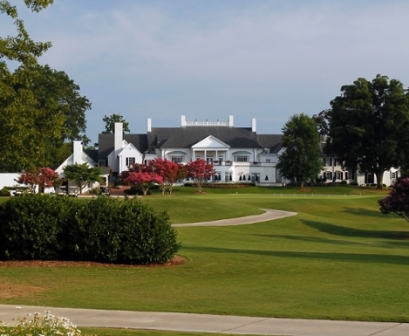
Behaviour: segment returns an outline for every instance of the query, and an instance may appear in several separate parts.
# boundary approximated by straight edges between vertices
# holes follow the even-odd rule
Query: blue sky
[[[122,114],[129,123],[132,133],[146,133],[146,118],[152,118],[152,127],[179,126],[182,113],[189,120],[227,120],[228,115],[234,115],[235,125],[249,127],[251,118],[257,118],[257,133],[278,133],[291,115],[303,112],[312,115],[329,107],[329,102],[339,94],[342,85],[350,84],[360,76],[371,80],[378,74],[401,80],[405,86],[409,86],[409,46],[407,34],[409,30],[409,2],[394,0],[349,1],[313,0],[294,1],[234,0],[145,0],[55,0],[55,4],[36,15],[24,9],[22,0],[12,0],[18,7],[32,38],[37,41],[52,41],[53,47],[39,60],[55,69],[65,71],[81,88],[81,93],[92,101],[92,110],[87,113],[87,135],[96,143],[98,134],[104,129],[103,116],[115,113]],[[0,24],[1,35],[14,34],[13,23],[2,14]]]

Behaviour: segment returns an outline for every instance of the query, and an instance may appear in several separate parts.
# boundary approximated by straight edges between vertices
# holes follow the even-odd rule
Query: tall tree
[[[389,80],[386,76],[377,75],[375,79],[369,81],[363,78],[359,78],[351,85],[342,86],[341,90],[342,94],[331,101],[331,108],[326,116],[329,127],[329,138],[326,148],[329,153],[334,153],[344,162],[346,167],[351,170],[359,169],[360,173],[369,172],[374,173],[377,178],[377,188],[382,190],[383,182],[383,173],[393,167],[398,167],[409,160],[409,153],[407,149],[409,145],[409,99],[408,92],[400,81],[393,79]]]
[[[202,190],[202,186],[205,181],[215,175],[216,173],[213,167],[213,164],[209,163],[202,159],[196,159],[198,160],[188,162],[185,166],[186,168],[186,172],[188,177],[192,178],[196,184],[198,188],[198,189],[199,194]]]
[[[73,105],[72,100],[66,99],[73,87],[68,79],[63,83],[62,76],[45,86],[46,70],[51,73],[51,69],[39,65],[37,59],[51,46],[50,42],[42,43],[33,41],[30,37],[25,28],[23,21],[19,19],[17,8],[11,5],[9,1],[3,0],[0,3],[0,13],[5,14],[13,20],[17,28],[17,36],[0,37],[0,90],[1,94],[0,109],[0,171],[11,171],[32,170],[37,167],[49,164],[47,156],[51,149],[55,147],[55,143],[61,143],[62,134],[68,134],[68,128],[72,128],[75,134],[75,129],[69,121],[70,109],[66,106],[68,102]],[[52,0],[24,0],[26,6],[34,12],[38,12],[53,2]],[[14,71],[10,70],[8,65],[12,63],[17,66]],[[54,90],[58,87],[60,95],[56,95]],[[58,109],[65,112],[55,113]],[[52,75],[57,78],[57,73]]]
[[[113,114],[109,116],[104,116],[103,120],[105,123],[105,130],[101,133],[106,134],[113,134],[114,132],[115,123],[119,123],[119,122],[123,124],[123,131],[126,132],[130,132],[129,125],[129,123],[125,121],[124,117],[122,115],[113,113],[115,114]]]
[[[84,164],[79,164],[67,165],[63,170],[64,175],[67,180],[74,182],[76,186],[80,189],[80,195],[84,187],[89,183],[98,182],[102,180],[101,175],[103,174],[102,170],[98,167],[89,167],[87,163],[82,163]]]
[[[277,168],[284,177],[291,180],[295,179],[303,187],[305,182],[316,179],[322,169],[322,162],[319,143],[319,134],[315,120],[304,113],[292,116],[282,129],[283,133],[282,144],[284,148],[284,152],[279,157]]]

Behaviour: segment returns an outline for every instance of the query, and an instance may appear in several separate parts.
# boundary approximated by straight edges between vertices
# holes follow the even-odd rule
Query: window
[[[396,178],[396,173],[395,172],[391,172],[390,174],[390,178],[392,179]]]
[[[269,163],[271,162],[271,159],[266,159],[266,162]]]
[[[207,157],[206,160],[207,163],[212,164],[213,164],[213,157]]]
[[[229,182],[232,181],[232,173],[230,172],[225,172],[225,182]]]
[[[345,180],[348,180],[349,178],[349,172],[345,172]]]
[[[329,158],[329,166],[333,166],[333,159],[331,158]]]
[[[105,159],[99,159],[98,162],[98,166],[106,167],[107,165],[107,160]]]
[[[328,180],[332,180],[332,172],[326,172],[326,179]]]
[[[326,158],[323,158],[323,164],[325,167],[326,163]]]
[[[343,172],[339,171],[337,171],[336,174],[336,179],[338,180],[342,180],[343,178]]]
[[[236,162],[249,162],[249,156],[243,156],[239,155],[241,156],[235,156],[234,159]]]
[[[172,156],[171,159],[172,162],[180,163],[183,162],[184,158],[183,156]]]
[[[130,166],[134,164],[135,162],[135,158],[133,157],[127,157],[126,160],[126,166]]]

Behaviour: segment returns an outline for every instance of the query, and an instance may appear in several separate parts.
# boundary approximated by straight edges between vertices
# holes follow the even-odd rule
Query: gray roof
[[[132,143],[141,153],[150,152],[154,152],[156,148],[190,148],[195,144],[206,138],[210,135],[227,144],[232,148],[269,148],[271,153],[276,153],[282,148],[281,144],[282,134],[266,134],[258,135],[249,128],[235,128],[215,126],[199,126],[197,127],[178,127],[152,128],[150,133],[144,134],[124,134],[124,138],[128,143]],[[99,158],[106,158],[114,149],[114,134],[99,134]]]
[[[98,157],[102,159],[107,158],[110,153],[114,150],[114,134],[99,134],[98,151]],[[123,138],[129,143],[131,143],[142,153],[146,152],[148,148],[147,141],[147,134],[124,134]]]
[[[190,148],[197,143],[211,135],[233,148],[261,148],[260,144],[258,143],[256,133],[252,132],[250,128],[237,128],[210,126],[201,126],[197,127],[164,128],[152,128],[152,131],[148,135],[149,148]]]
[[[98,161],[98,150],[90,150],[86,149],[84,150],[85,154],[86,154],[95,162],[93,163],[97,163]]]
[[[283,134],[261,134],[257,136],[257,137],[259,144],[264,148],[268,148],[270,151],[270,153],[278,153],[279,151],[282,147],[282,142],[281,144]]]

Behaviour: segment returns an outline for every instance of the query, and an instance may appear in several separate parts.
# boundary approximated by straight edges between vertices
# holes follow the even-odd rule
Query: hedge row
[[[172,258],[179,248],[176,238],[176,232],[171,226],[167,214],[163,212],[159,213],[136,199],[115,199],[107,197],[100,197],[89,200],[61,197],[38,195],[29,195],[10,199],[0,205],[0,260],[74,260],[138,264],[163,263]]]

